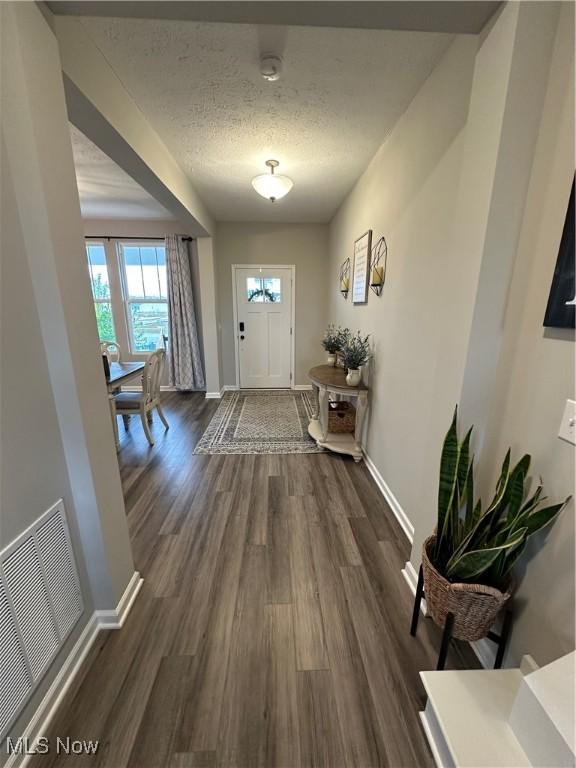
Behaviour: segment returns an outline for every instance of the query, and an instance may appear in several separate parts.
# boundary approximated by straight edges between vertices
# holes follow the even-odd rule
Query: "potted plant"
[[[327,364],[335,366],[337,353],[341,351],[350,336],[350,332],[348,328],[337,327],[333,324],[329,324],[326,330],[322,343],[323,348],[328,352]]]
[[[457,436],[457,408],[443,445],[440,470],[437,525],[435,533],[426,540],[423,546],[422,561],[427,609],[436,623],[443,627],[448,613],[454,615],[453,636],[463,640],[474,641],[486,636],[498,613],[510,598],[512,591],[511,570],[523,552],[528,538],[548,524],[552,523],[570,499],[548,506],[541,506],[545,499],[541,482],[531,496],[526,495],[526,480],[531,458],[527,453],[510,469],[510,448],[505,457],[492,502],[483,512],[480,499],[475,502],[473,477],[474,457],[470,452],[471,427],[461,443]]]
[[[369,335],[362,337],[359,331],[356,334],[349,337],[342,349],[341,353],[344,365],[348,370],[346,381],[349,386],[356,386],[360,383],[362,375],[360,368],[367,363],[371,356],[369,341]]]

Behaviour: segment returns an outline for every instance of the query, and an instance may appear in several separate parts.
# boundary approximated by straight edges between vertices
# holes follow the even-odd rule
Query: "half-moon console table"
[[[351,455],[357,463],[362,459],[362,449],[361,444],[363,423],[366,414],[368,399],[368,389],[362,382],[356,386],[349,386],[346,382],[346,374],[344,369],[327,365],[322,365],[311,368],[308,375],[315,391],[315,411],[309,424],[308,431],[310,435],[320,446],[335,452]],[[329,394],[334,394],[339,398],[343,395],[357,399],[355,433],[332,433],[328,431],[329,415]]]

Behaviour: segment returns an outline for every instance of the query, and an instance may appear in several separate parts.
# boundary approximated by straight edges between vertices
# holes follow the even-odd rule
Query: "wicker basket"
[[[351,403],[344,401],[329,402],[328,427],[328,432],[337,434],[354,433],[355,429],[355,421],[356,411],[354,407]]]
[[[424,543],[422,553],[422,562],[424,578],[424,588],[427,611],[437,625],[443,628],[448,612],[454,614],[453,637],[467,641],[476,641],[486,636],[493,624],[497,615],[511,597],[512,585],[504,593],[495,588],[481,584],[451,583],[436,570],[429,559],[437,536],[432,535]]]

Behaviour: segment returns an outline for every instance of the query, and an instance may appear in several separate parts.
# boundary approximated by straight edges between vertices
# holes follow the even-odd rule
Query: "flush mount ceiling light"
[[[275,168],[279,166],[279,162],[273,159],[266,161],[266,165],[270,168],[270,174],[265,174],[259,175],[252,179],[252,185],[256,192],[273,203],[286,195],[290,191],[293,186],[293,181],[289,177],[275,174]]]
[[[282,61],[280,57],[270,54],[263,55],[260,60],[260,75],[266,80],[270,82],[274,82],[280,79],[282,72]]]

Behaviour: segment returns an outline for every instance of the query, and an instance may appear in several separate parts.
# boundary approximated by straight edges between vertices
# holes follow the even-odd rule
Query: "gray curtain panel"
[[[205,388],[205,380],[198,340],[198,335],[192,288],[189,257],[187,245],[180,236],[167,235],[165,239],[166,251],[168,302],[170,345],[168,358],[169,364],[169,384],[180,390],[193,390]]]

